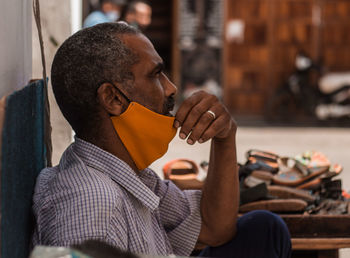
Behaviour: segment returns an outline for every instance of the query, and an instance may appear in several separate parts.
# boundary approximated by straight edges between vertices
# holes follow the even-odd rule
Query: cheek
[[[164,93],[163,89],[160,84],[158,85],[153,84],[151,85],[147,84],[149,85],[144,85],[144,89],[141,93],[141,91],[138,92],[138,99],[140,99],[140,103],[144,105],[147,108],[158,113],[162,113],[165,100],[164,97]]]
[[[152,105],[156,110],[158,112],[163,112],[164,98],[164,92],[162,90],[158,89],[152,92],[149,97],[150,103],[152,103]]]

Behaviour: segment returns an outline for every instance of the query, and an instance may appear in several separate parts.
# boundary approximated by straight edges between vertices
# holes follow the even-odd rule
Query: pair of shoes
[[[274,212],[283,213],[302,213],[310,207],[317,207],[321,198],[326,198],[339,199],[342,193],[341,188],[331,179],[340,174],[342,170],[341,165],[332,165],[326,156],[320,152],[314,151],[305,152],[293,158],[287,157],[281,157],[274,153],[253,149],[246,152],[247,161],[245,165],[241,165],[240,172],[241,192],[245,193],[250,191],[254,193],[254,196],[259,196],[256,190],[264,188],[259,185],[264,183],[267,191],[260,191],[260,199],[247,198],[244,196],[243,201],[241,200],[240,212],[245,212],[257,209],[267,209]]]
[[[280,213],[299,213],[304,211],[308,204],[307,201],[313,201],[314,199],[310,194],[303,190],[297,191],[293,188],[278,186],[272,186],[274,176],[279,172],[279,164],[280,156],[272,152],[265,151],[254,149],[250,149],[246,154],[247,161],[244,165],[240,165],[239,173],[240,177],[240,203],[239,212],[242,213],[248,212],[253,210],[262,209]]]
[[[182,190],[195,189],[202,189],[204,183],[200,180],[198,180],[199,168],[195,162],[189,159],[176,159],[166,163],[163,167],[163,171],[164,179],[170,180]]]
[[[281,185],[286,186],[295,187],[302,189],[314,190],[320,186],[322,179],[331,178],[338,175],[342,172],[342,168],[339,164],[331,165],[330,161],[323,153],[316,151],[307,151],[298,155],[294,158],[290,157],[281,157],[274,153],[252,149],[246,153],[247,161],[245,165],[240,168],[240,181],[243,177],[247,181],[247,185],[252,186],[254,181],[250,176],[261,180],[255,180],[257,184],[263,181],[267,184]]]
[[[243,213],[259,209],[263,209],[278,213],[300,213],[304,212],[308,205],[312,204],[316,201],[316,197],[308,191],[285,186],[270,185],[268,186],[264,183],[262,183],[253,187],[242,190],[241,187],[241,200],[239,210],[239,212]]]

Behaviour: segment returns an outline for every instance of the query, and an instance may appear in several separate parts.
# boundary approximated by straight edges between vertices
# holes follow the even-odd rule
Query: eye
[[[156,66],[150,74],[151,77],[159,78],[163,73],[163,69],[164,65],[161,63],[157,64]]]
[[[152,77],[156,77],[156,78],[160,77],[161,73],[162,75],[162,70],[160,69],[161,70],[154,71],[154,74],[153,72]]]

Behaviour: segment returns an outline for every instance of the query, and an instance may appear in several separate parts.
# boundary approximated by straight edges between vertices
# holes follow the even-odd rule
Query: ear
[[[103,109],[109,114],[116,116],[119,116],[126,108],[125,109],[125,104],[123,104],[125,101],[118,91],[115,88],[112,84],[108,83],[104,83],[98,88],[97,93],[97,97],[98,101]]]

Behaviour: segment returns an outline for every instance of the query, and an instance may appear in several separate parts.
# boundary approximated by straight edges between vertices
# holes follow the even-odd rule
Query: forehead
[[[131,35],[125,35],[122,37],[122,41],[136,54],[138,55],[139,59],[139,64],[150,66],[153,66],[163,62],[163,61],[154,48],[153,44],[150,41],[147,37],[142,34],[138,34],[134,35],[133,34]]]

